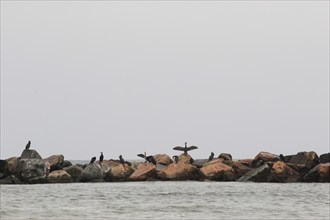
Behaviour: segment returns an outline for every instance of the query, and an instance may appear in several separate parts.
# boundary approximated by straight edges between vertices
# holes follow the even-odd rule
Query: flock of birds
[[[174,150],[183,151],[186,155],[187,153],[187,152],[199,148],[196,146],[191,146],[187,147],[187,142],[185,142],[185,147],[177,146],[172,149]],[[152,164],[156,165],[156,161],[152,155],[147,156],[145,151],[144,154],[138,154],[137,156],[142,158],[145,159],[145,162],[152,163]],[[130,167],[131,163],[130,162],[123,159],[122,155],[119,155],[119,159],[120,163],[124,164],[125,163],[129,165]],[[104,157],[103,152],[100,152],[99,161],[99,163],[102,163],[104,159]],[[179,157],[175,155],[175,156],[172,157],[175,163],[178,163],[179,159]],[[28,141],[28,142],[25,148],[28,151],[31,145],[31,141]],[[92,164],[96,161],[96,157],[95,156],[91,158],[90,163],[91,164]],[[214,154],[212,151],[211,154],[209,157],[209,161],[213,160],[214,156]]]

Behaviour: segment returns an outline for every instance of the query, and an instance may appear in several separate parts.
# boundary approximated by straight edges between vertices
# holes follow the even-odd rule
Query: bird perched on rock
[[[127,161],[126,162],[123,158],[121,154],[119,157],[120,163],[125,164],[125,163],[129,165],[130,167],[131,165],[131,163]]]
[[[209,161],[213,160],[214,156],[214,153],[212,151],[211,154],[209,157],[208,161]]]
[[[32,141],[28,141],[27,146],[26,144],[25,150],[28,150],[30,148],[31,142]]]
[[[176,155],[175,155],[171,158],[173,158],[175,164],[177,164],[179,160],[179,157]]]
[[[95,162],[96,158],[97,157],[92,157],[90,163],[91,164],[93,164]]]
[[[284,162],[285,159],[283,154],[280,154],[279,156],[280,160]]]
[[[199,148],[195,146],[191,146],[187,147],[187,142],[185,142],[185,147],[178,146],[173,148],[175,150],[184,151],[184,153],[186,153],[191,150],[197,149]]]
[[[136,155],[138,156],[145,159],[145,162],[148,162],[153,164],[156,165],[156,161],[152,155],[148,156],[146,156],[146,152],[143,153],[145,154],[140,154]]]
[[[101,154],[99,158],[99,162],[101,163],[103,161],[104,157],[103,152],[101,152]]]

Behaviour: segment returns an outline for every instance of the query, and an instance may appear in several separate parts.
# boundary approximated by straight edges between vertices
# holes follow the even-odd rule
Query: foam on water
[[[97,219],[101,218],[114,219],[144,219],[148,218],[155,219],[330,219],[329,199],[330,183],[295,183],[289,184],[267,183],[214,182],[199,182],[195,181],[167,182],[156,182],[87,183],[55,184],[17,185],[0,185],[1,198],[0,213],[1,219]]]

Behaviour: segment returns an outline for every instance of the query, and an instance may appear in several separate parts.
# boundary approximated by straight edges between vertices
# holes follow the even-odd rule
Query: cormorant
[[[156,162],[153,156],[152,155],[148,156],[146,156],[146,152],[144,154],[140,154],[136,155],[138,156],[145,159],[147,161],[145,162],[154,163],[152,164],[156,165]]]
[[[185,147],[178,146],[173,148],[175,150],[184,151],[184,153],[186,153],[191,150],[198,149],[198,147],[194,146],[187,147],[187,142],[185,142]]]
[[[27,150],[30,148],[31,142],[32,141],[28,141],[28,142],[25,148]]]
[[[131,165],[132,164],[128,161],[125,161],[122,156],[121,154],[119,157],[120,161],[120,163],[124,164],[125,163],[129,165],[130,167]]]
[[[214,156],[214,153],[212,151],[211,154],[209,157],[208,161],[209,161],[213,160]]]
[[[101,154],[99,158],[99,159],[100,164],[103,160],[104,159],[103,152],[101,152]]]
[[[179,160],[179,157],[175,155],[171,158],[173,158],[175,164],[177,164]]]
[[[91,164],[95,162],[96,158],[97,157],[92,157],[90,163]]]
[[[279,156],[280,160],[284,162],[285,159],[283,154],[280,154]]]

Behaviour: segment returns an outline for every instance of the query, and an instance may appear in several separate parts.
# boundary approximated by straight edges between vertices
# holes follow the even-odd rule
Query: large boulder
[[[248,172],[252,170],[253,169],[245,165],[240,162],[234,162],[232,166],[233,169],[235,173],[236,179],[240,178],[242,176]]]
[[[189,163],[187,163],[187,160],[182,160],[184,161],[180,161],[176,164],[173,163],[171,164],[161,171],[157,173],[159,178],[159,179],[166,180],[195,180],[200,178],[199,169]]]
[[[46,182],[46,178],[49,173],[50,167],[49,163],[48,162],[41,159],[20,159],[18,162],[18,166],[17,171],[20,177],[24,182],[33,183],[42,183]]]
[[[330,163],[322,163],[316,166],[307,173],[303,178],[304,181],[307,182],[330,182],[330,174],[329,169],[330,171]]]
[[[151,164],[147,163],[140,163],[139,165],[138,163],[137,169],[129,176],[129,180],[134,181],[145,181],[151,178],[153,179],[157,177],[157,171],[155,166]]]
[[[248,172],[239,178],[237,181],[242,182],[250,181],[257,182],[266,182],[269,172],[270,168],[268,164],[266,163],[259,167],[252,170]]]
[[[83,182],[103,182],[103,171],[99,164],[88,164],[82,172],[81,175],[80,181]]]
[[[200,170],[204,178],[211,180],[224,181],[233,181],[235,178],[235,176],[233,168],[223,163],[218,159],[215,159],[204,165]]]
[[[253,159],[242,159],[238,160],[239,163],[243,165],[248,167],[252,167],[252,165]]]
[[[192,164],[194,161],[192,157],[188,154],[186,153],[182,153],[179,157],[178,161],[182,163]]]
[[[157,154],[153,156],[155,160],[158,164],[161,164],[166,166],[174,162],[173,161],[171,158],[169,158],[171,157],[165,154]]]
[[[22,155],[21,153],[20,159],[42,159],[42,158],[37,151],[36,151],[32,149],[25,149],[24,151],[23,149]]]
[[[71,165],[73,166],[66,167],[62,169],[67,172],[71,177],[74,183],[75,182],[79,182],[81,178],[81,174],[83,170],[84,169],[76,165]]]
[[[265,162],[275,162],[280,160],[279,156],[268,152],[259,152],[261,153],[257,154],[252,162],[252,167],[257,167]]]
[[[330,163],[330,153],[326,153],[321,155],[320,156],[320,163]]]
[[[134,169],[132,167],[125,163],[125,164],[118,163],[111,166],[110,170],[106,173],[105,174],[105,180],[108,181],[123,181],[127,180],[130,175],[134,172]]]
[[[301,175],[296,171],[281,161],[278,161],[274,163],[271,169],[270,174],[268,177],[268,182],[286,182],[284,183],[291,182],[296,182],[300,181],[301,177]]]
[[[53,155],[45,159],[44,160],[48,162],[50,165],[50,172],[54,171],[55,170],[59,170],[63,168],[62,165],[62,164],[64,161],[64,156],[60,154],[61,155]]]
[[[47,181],[50,183],[69,183],[73,182],[73,180],[71,176],[66,171],[62,170],[55,170],[51,172],[50,172],[48,176],[47,177]]]
[[[227,153],[222,153],[217,157],[219,158],[223,158],[225,160],[232,160],[232,158],[231,154]]]
[[[310,169],[314,167],[318,164],[319,164],[319,158],[317,154],[313,151],[308,152],[304,151],[305,152],[300,152],[295,155],[292,156],[288,163],[295,164],[300,164],[305,166],[309,169]]]

